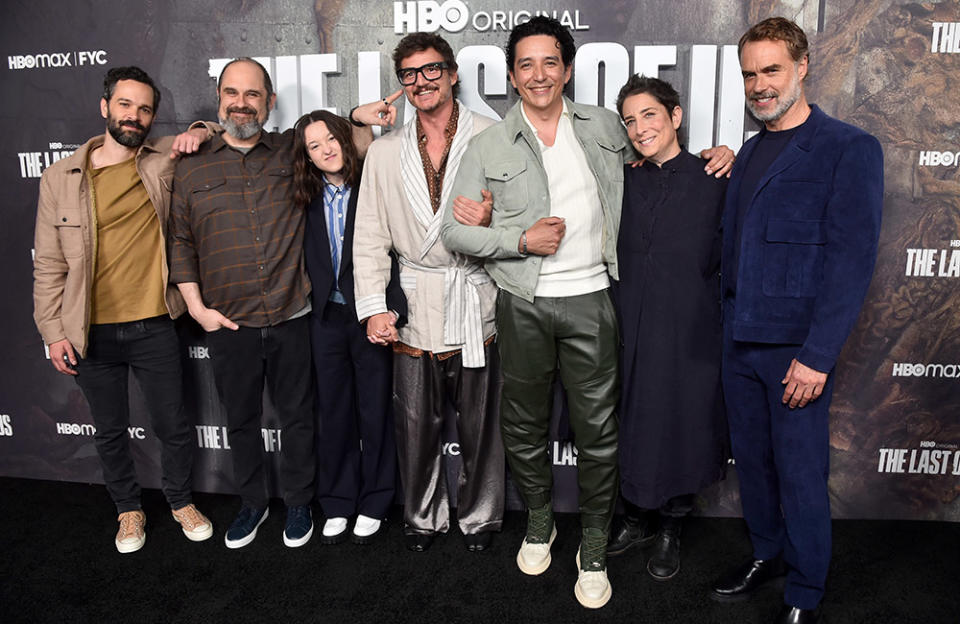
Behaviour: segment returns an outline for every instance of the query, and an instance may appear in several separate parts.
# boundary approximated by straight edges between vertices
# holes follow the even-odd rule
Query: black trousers
[[[259,509],[267,506],[269,499],[264,467],[264,445],[261,430],[263,391],[265,382],[281,426],[280,449],[280,481],[286,506],[307,505],[313,497],[312,489],[315,471],[312,373],[308,317],[300,317],[274,326],[261,328],[241,327],[235,331],[224,329],[209,333],[206,337],[219,396],[226,412],[234,475],[234,483],[245,505]]]
[[[76,380],[89,403],[96,431],[94,441],[101,463],[106,487],[119,513],[140,509],[140,490],[129,445],[129,377],[131,370],[145,398],[153,431],[161,443],[162,490],[171,508],[177,509],[191,503],[191,478],[194,438],[182,406],[182,374],[179,343],[172,319],[164,316],[131,322],[93,325],[90,329],[86,358],[78,360]]]
[[[358,513],[373,518],[384,518],[393,500],[397,473],[396,449],[392,408],[392,348],[369,343],[364,327],[358,323],[355,313],[345,305],[327,302],[321,319],[312,313],[310,325],[317,393],[317,496],[326,517],[348,517]]]
[[[581,526],[608,531],[618,491],[617,437],[618,425],[616,410],[619,398],[618,357],[618,333],[615,311],[607,290],[572,297],[538,298],[532,303],[501,290],[496,309],[503,376],[501,423],[504,445],[512,476],[527,507],[536,508],[550,502],[553,479],[548,444],[554,375],[559,371],[567,397],[571,424],[578,453],[577,461]]]

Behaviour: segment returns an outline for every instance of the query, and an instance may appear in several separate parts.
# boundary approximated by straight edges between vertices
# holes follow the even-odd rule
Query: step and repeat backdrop
[[[254,56],[270,70],[279,98],[267,126],[285,130],[304,112],[323,107],[345,114],[352,106],[382,97],[398,89],[389,54],[402,36],[416,30],[441,33],[457,51],[462,100],[474,110],[499,119],[516,99],[507,79],[503,48],[510,29],[540,11],[555,16],[572,30],[579,49],[568,94],[577,101],[615,108],[615,95],[631,72],[670,80],[681,92],[688,149],[694,151],[719,143],[737,149],[759,127],[745,112],[735,43],[750,24],[775,14],[792,18],[804,28],[812,43],[807,97],[830,114],[868,130],[879,138],[885,151],[886,189],[879,261],[864,309],[838,366],[831,427],[833,511],[839,518],[900,518],[960,521],[960,92],[960,2],[912,2],[885,0],[610,0],[606,1],[494,0],[151,0],[147,2],[16,0],[7,3],[0,38],[0,185],[0,293],[0,475],[102,483],[89,410],[75,381],[55,372],[32,321],[32,241],[39,179],[44,169],[105,129],[98,109],[103,75],[110,67],[133,64],[146,69],[163,92],[153,136],[181,132],[192,120],[216,118],[215,78],[229,58]],[[200,491],[231,492],[230,446],[202,332],[188,318],[179,322],[187,380],[187,407],[196,428],[195,488]],[[144,486],[159,487],[159,445],[150,428],[140,392],[133,382],[130,442]],[[551,443],[558,508],[576,510],[575,451],[564,435]],[[698,512],[706,515],[739,516],[735,468],[731,464],[727,478],[699,495]],[[262,444],[276,466],[283,439],[266,396]],[[443,448],[451,479],[460,465],[453,427]],[[521,505],[512,489],[508,506]]]

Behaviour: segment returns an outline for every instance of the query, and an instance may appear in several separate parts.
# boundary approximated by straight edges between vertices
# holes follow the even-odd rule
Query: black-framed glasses
[[[447,62],[432,62],[416,68],[402,68],[397,71],[397,76],[402,86],[409,86],[416,82],[418,73],[422,74],[425,79],[429,81],[436,81],[442,74],[444,69],[448,68]]]

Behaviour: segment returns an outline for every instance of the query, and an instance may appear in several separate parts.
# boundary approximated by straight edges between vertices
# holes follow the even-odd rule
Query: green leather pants
[[[584,295],[558,298],[537,298],[533,304],[502,290],[496,307],[503,382],[501,402],[501,428],[505,450],[513,478],[528,508],[541,507],[551,500],[552,472],[548,435],[553,379],[558,369],[565,389],[577,451],[579,502],[582,526],[608,530],[618,490],[617,438],[618,432],[617,405],[619,397],[618,356],[618,333],[615,311],[607,290]]]

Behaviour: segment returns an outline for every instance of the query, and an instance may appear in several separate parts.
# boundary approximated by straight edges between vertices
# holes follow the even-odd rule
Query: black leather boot
[[[645,516],[637,516],[630,514],[626,514],[611,533],[607,548],[607,556],[615,556],[621,554],[634,547],[649,544],[655,536],[648,520]]]
[[[656,536],[652,553],[647,565],[647,570],[655,580],[665,581],[671,578],[679,572],[680,564],[680,545],[681,519],[668,517],[663,519],[662,527]]]

